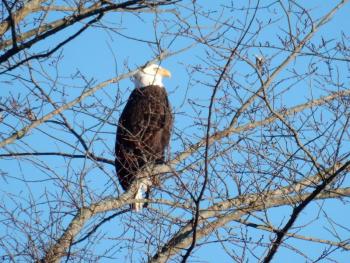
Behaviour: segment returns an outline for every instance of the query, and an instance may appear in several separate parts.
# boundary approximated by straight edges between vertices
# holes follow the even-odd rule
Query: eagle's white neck
[[[164,87],[164,85],[162,81],[162,76],[158,75],[159,74],[154,75],[148,74],[143,74],[142,76],[138,78],[134,78],[134,81],[136,88],[150,86],[150,85],[154,85]]]

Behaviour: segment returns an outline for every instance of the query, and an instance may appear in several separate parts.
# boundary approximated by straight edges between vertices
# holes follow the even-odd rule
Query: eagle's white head
[[[163,77],[171,77],[171,74],[167,69],[163,68],[156,64],[151,64],[139,70],[133,77],[133,81],[138,89],[138,87],[144,87],[152,85],[156,85],[159,86],[164,87],[163,83],[162,82]]]

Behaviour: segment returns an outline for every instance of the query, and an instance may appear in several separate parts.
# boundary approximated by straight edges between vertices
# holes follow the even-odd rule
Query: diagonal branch
[[[110,79],[100,83],[94,87],[89,89],[81,94],[80,96],[68,103],[67,103],[60,107],[47,114],[41,118],[32,122],[32,123],[24,127],[7,138],[0,142],[0,148],[12,143],[16,140],[23,138],[30,130],[42,124],[56,115],[70,108],[84,99],[110,84],[116,83],[122,80],[130,77],[134,75],[142,66],[138,68],[129,72]],[[188,47],[180,50],[172,53],[162,53],[157,57],[146,64],[156,61],[160,60],[183,51],[187,49]]]
[[[47,24],[41,25],[38,27],[25,32],[19,35],[17,35],[16,41],[21,42],[34,36],[42,35],[44,33],[57,28],[61,27],[67,23],[66,19],[67,20],[71,20],[73,16],[74,15],[66,17],[65,17],[61,19],[58,19],[54,21]],[[87,18],[91,16],[92,16],[92,11],[96,10],[101,7],[101,2],[97,2],[99,3],[94,4],[90,7],[79,11],[81,16],[85,15],[87,16],[83,18]],[[13,44],[11,39],[7,39],[9,40],[4,40],[0,42],[0,49],[4,49],[8,47]],[[37,7],[30,11],[33,12],[35,9],[39,9],[40,6]]]
[[[51,23],[29,31],[20,37],[16,39],[17,41],[26,39],[32,36],[36,36],[35,37],[20,45],[12,48],[8,50],[0,56],[0,64],[6,61],[13,56],[21,51],[29,48],[38,42],[51,36],[58,32],[83,20],[92,16],[98,15],[102,15],[110,11],[129,9],[134,10],[149,8],[155,5],[156,6],[169,5],[175,3],[180,0],[168,1],[162,1],[155,4],[149,3],[147,1],[133,0],[128,1],[117,4],[102,5],[101,1],[91,6],[93,7],[87,9],[82,12],[65,17],[61,19],[55,21]],[[7,41],[0,44],[1,49],[11,44],[12,41]],[[32,11],[39,6],[34,6],[36,7],[28,10]],[[38,32],[42,34],[37,35]],[[138,4],[134,7],[132,6]]]
[[[267,255],[262,262],[266,263],[270,262],[275,254],[276,254],[278,249],[281,244],[282,240],[288,231],[293,225],[294,223],[297,219],[302,210],[322,192],[337,176],[348,168],[350,164],[350,161],[348,161],[343,165],[333,174],[324,179],[322,183],[316,187],[314,191],[311,194],[307,195],[301,203],[293,209],[292,216],[291,214],[290,218],[282,230],[278,231],[276,238],[267,254]]]
[[[41,3],[45,1],[46,0],[33,0],[29,1],[21,8],[16,12],[12,13],[11,16],[10,16],[2,22],[0,24],[0,36],[1,36],[6,32],[7,32],[11,25],[11,23],[13,23],[15,25],[29,14],[39,7]]]
[[[88,207],[84,207],[80,208],[76,215],[72,220],[61,236],[46,252],[45,257],[40,261],[47,263],[58,263],[61,257],[65,256],[67,251],[74,242],[75,237],[79,234],[81,230],[84,226],[87,221],[97,214],[106,212],[118,209],[127,204],[135,203],[134,197],[139,185],[145,183],[148,179],[150,175],[148,173],[146,168],[145,171],[140,173],[137,177],[138,179],[133,182],[129,190],[120,196],[115,198],[109,198],[93,204]],[[171,169],[166,165],[160,165],[153,169],[151,174],[158,174],[167,172]],[[79,240],[75,242],[76,244]]]
[[[209,145],[221,140],[233,134],[237,134],[241,132],[249,130],[269,124],[277,120],[276,116],[273,115],[260,121],[257,121],[236,127],[232,127],[231,125],[223,130],[215,133],[209,137]],[[332,93],[331,95],[325,96],[293,107],[287,110],[283,109],[277,112],[284,116],[293,115],[307,109],[325,104],[329,102],[338,98],[346,97],[350,95],[350,90],[348,89],[346,90]],[[184,151],[179,154],[173,159],[172,164],[176,164],[185,159],[202,147],[205,146],[205,139],[203,139],[198,142],[188,147],[188,149]]]
[[[95,18],[86,23],[84,26],[75,33],[57,45],[49,51],[45,53],[33,55],[24,59],[12,66],[1,72],[0,73],[1,74],[12,70],[31,60],[35,59],[46,58],[53,54],[54,53],[69,42],[76,38],[77,37],[92,25],[97,22],[103,17],[104,13],[101,13]],[[17,45],[16,47],[13,48],[17,48]]]
[[[218,203],[200,212],[200,223],[201,225],[197,231],[197,238],[200,239],[211,234],[214,231],[232,221],[239,221],[244,216],[250,213],[284,205],[298,204],[306,202],[310,197],[310,193],[302,194],[276,195],[274,191],[270,192],[265,192],[254,194],[244,195]],[[183,227],[147,262],[152,263],[163,263],[173,256],[179,253],[190,245],[192,241],[192,224],[190,223]],[[329,191],[319,188],[320,192],[313,197],[312,200],[335,198],[346,196],[350,196],[350,188],[337,189],[333,191]],[[350,161],[348,161],[341,166],[335,173],[328,178],[330,181],[336,177],[342,172],[349,171]],[[217,218],[216,220],[209,222],[205,220],[211,218],[209,219]],[[311,195],[315,195],[313,191]]]

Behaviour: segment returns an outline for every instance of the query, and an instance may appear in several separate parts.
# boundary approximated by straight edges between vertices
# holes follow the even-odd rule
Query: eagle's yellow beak
[[[163,68],[159,68],[157,73],[164,77],[169,77],[170,79],[171,75],[170,71],[166,70],[168,69]]]

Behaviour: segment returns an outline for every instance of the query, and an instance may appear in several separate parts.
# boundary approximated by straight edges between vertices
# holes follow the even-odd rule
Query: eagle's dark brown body
[[[131,94],[119,120],[116,138],[115,152],[116,154],[115,165],[117,174],[120,182],[124,190],[128,190],[140,170],[147,165],[164,162],[164,152],[169,143],[173,120],[170,106],[168,100],[166,91],[163,87],[151,85],[150,86],[139,88],[135,88]],[[157,185],[157,179],[154,178],[152,183]]]

